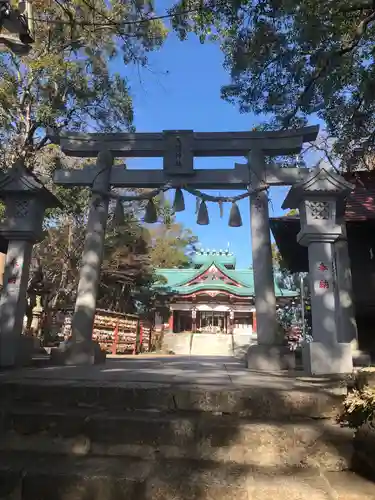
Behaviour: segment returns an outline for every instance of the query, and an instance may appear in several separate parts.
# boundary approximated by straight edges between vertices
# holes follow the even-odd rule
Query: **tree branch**
[[[354,33],[352,40],[348,43],[343,44],[328,57],[324,60],[320,68],[317,68],[305,86],[304,89],[297,100],[296,104],[292,111],[287,115],[283,121],[283,128],[288,128],[292,119],[303,104],[304,99],[310,90],[323,75],[323,74],[327,72],[336,58],[341,57],[352,51],[357,47],[363,36],[365,34],[370,23],[375,20],[375,10],[374,10],[364,18],[358,25]]]
[[[34,151],[38,151],[42,149],[47,143],[50,139],[49,135],[47,133],[39,142],[36,146],[35,145]]]
[[[358,1],[355,5],[347,6],[348,5],[337,6],[337,10],[342,13],[356,12],[361,11],[372,9],[374,8],[374,4],[373,0],[358,0]]]

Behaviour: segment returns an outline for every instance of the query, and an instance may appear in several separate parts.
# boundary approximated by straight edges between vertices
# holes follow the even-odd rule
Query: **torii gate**
[[[265,157],[299,154],[304,143],[316,140],[319,129],[318,125],[299,129],[271,132],[196,132],[189,130],[164,131],[159,133],[115,133],[111,134],[85,133],[66,133],[57,139],[63,152],[70,156],[91,158],[97,156],[97,164],[74,170],[57,170],[54,177],[55,183],[67,187],[92,187],[92,199],[75,309],[72,325],[72,343],[66,352],[65,363],[93,363],[95,357],[91,340],[102,257],[111,186],[118,188],[159,188],[167,184],[176,188],[187,186],[199,189],[232,189],[237,190],[253,188],[255,192],[250,195],[252,248],[258,343],[261,348],[262,362],[254,364],[256,368],[264,367],[264,358],[269,369],[278,368],[280,364],[275,361],[275,356],[266,356],[277,344],[276,301],[275,297],[267,193],[260,188],[265,185],[270,186],[295,185],[307,180],[310,174],[309,170],[296,167],[284,167],[266,164]],[[194,169],[194,157],[216,157],[220,156],[248,157],[248,164],[237,164],[231,169]],[[137,157],[163,157],[163,170],[128,170],[123,166],[113,166],[114,157],[128,158]]]
[[[291,155],[300,153],[304,143],[316,140],[319,127],[315,126],[292,130],[269,132],[196,132],[188,130],[164,131],[160,133],[128,133],[98,134],[66,133],[58,139],[63,152],[67,155],[77,157],[98,157],[97,165],[75,170],[57,170],[54,177],[55,183],[66,187],[81,186],[91,186],[94,192],[89,218],[87,235],[72,327],[72,350],[82,354],[72,356],[71,362],[88,362],[88,356],[91,351],[90,346],[102,256],[109,198],[103,194],[109,191],[110,186],[118,188],[158,188],[168,183],[175,188],[187,185],[199,189],[233,189],[237,190],[260,187],[264,183],[270,186],[292,185],[302,181],[308,173],[307,169],[271,167],[266,165],[265,156]],[[251,229],[258,344],[273,346],[276,342],[276,305],[273,274],[269,219],[268,200],[266,192],[260,191],[251,196]],[[234,169],[216,169],[210,170],[194,169],[194,157],[216,157],[220,156],[248,157],[248,164],[236,164]],[[128,170],[122,166],[113,166],[114,157],[128,158],[137,157],[163,157],[163,170]]]

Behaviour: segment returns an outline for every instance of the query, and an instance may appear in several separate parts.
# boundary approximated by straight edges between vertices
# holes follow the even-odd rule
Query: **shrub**
[[[375,385],[369,385],[368,374],[362,370],[348,377],[347,383],[348,393],[343,403],[342,411],[338,417],[338,422],[351,428],[358,428],[363,424],[374,419],[375,419]]]

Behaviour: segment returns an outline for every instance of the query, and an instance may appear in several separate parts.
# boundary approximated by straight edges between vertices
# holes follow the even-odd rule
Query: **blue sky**
[[[220,87],[229,81],[228,75],[223,68],[223,59],[219,46],[212,44],[201,45],[196,37],[191,36],[188,41],[180,42],[175,35],[171,33],[162,49],[150,55],[149,68],[139,71],[134,69],[130,75],[130,79],[135,111],[135,125],[138,132],[151,132],[169,129],[192,129],[196,131],[235,131],[248,130],[260,123],[260,119],[250,114],[240,114],[235,106],[220,99]],[[247,268],[251,263],[251,242],[248,199],[239,203],[244,226],[238,228],[230,228],[227,224],[230,206],[225,206],[224,218],[220,220],[218,204],[209,203],[210,225],[200,226],[196,224],[195,207],[195,199],[189,195],[185,194],[186,211],[178,214],[178,220],[192,229],[199,239],[202,248],[217,249],[226,248],[229,241],[231,251],[237,255],[237,267]],[[195,168],[233,168],[235,162],[245,162],[244,158],[197,158],[195,162]],[[281,205],[289,187],[272,188],[271,197],[270,216],[282,215]],[[162,159],[135,159],[130,164],[130,168],[162,168]]]

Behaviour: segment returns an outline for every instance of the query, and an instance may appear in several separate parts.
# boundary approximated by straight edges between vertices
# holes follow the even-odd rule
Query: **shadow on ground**
[[[334,421],[344,393],[338,382],[325,379],[318,380],[282,374],[265,374],[247,371],[238,361],[231,359],[175,357],[160,357],[109,359],[105,365],[90,367],[53,367],[23,370],[0,375],[0,396],[3,403],[2,418],[4,433],[2,440],[3,461],[1,470],[11,492],[22,483],[22,499],[86,500],[151,499],[235,499],[296,498],[328,499],[333,487],[325,475],[341,474],[350,467],[352,448],[352,432],[337,426]]]

